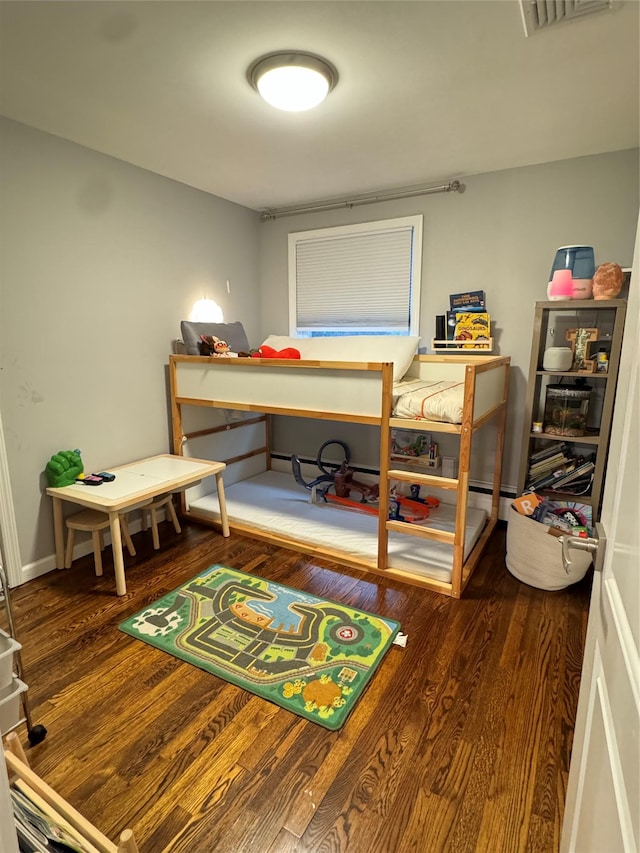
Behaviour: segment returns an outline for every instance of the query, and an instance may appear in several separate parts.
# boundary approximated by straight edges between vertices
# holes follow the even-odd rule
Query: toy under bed
[[[247,526],[274,535],[282,535],[321,549],[330,544],[352,557],[376,561],[378,546],[378,521],[375,516],[334,506],[325,502],[311,503],[310,492],[297,485],[291,474],[277,471],[267,471],[224,488],[230,524]],[[450,582],[453,559],[453,546],[438,542],[415,539],[393,532],[389,536],[389,558],[395,567],[420,575],[435,578],[444,582]],[[485,510],[470,508],[467,514],[465,529],[465,560],[470,553],[484,527],[487,517]],[[439,508],[430,510],[428,526],[441,531],[453,532],[455,528],[456,506],[440,502]],[[220,518],[216,493],[199,498],[190,505],[190,510],[209,515],[215,522]]]

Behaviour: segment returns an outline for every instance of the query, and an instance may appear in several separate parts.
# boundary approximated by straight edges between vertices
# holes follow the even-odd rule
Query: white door
[[[600,546],[594,580],[561,843],[561,853],[638,853],[640,846],[640,561],[639,541],[640,521],[640,484],[639,425],[640,418],[639,361],[639,252],[640,226],[636,246],[603,502],[602,528],[606,541],[604,549]]]

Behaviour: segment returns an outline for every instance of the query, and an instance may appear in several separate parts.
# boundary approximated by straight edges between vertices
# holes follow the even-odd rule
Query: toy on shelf
[[[566,339],[571,342],[573,356],[571,372],[592,374],[595,370],[596,360],[589,358],[589,350],[591,344],[599,339],[599,330],[596,328],[579,328],[566,330]]]

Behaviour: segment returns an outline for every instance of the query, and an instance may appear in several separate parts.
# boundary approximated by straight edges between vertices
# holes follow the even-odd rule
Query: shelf
[[[388,476],[389,480],[396,480],[411,483],[418,483],[422,485],[452,490],[457,490],[459,483],[459,479],[448,478],[432,474],[428,474],[412,471],[394,469],[388,471]]]
[[[390,457],[391,462],[423,469],[433,472],[441,467],[441,461],[439,456],[431,458],[424,456],[417,456],[413,457],[409,456],[403,456],[400,454],[394,454],[392,453]]]
[[[536,302],[536,308],[546,311],[553,311],[576,312],[582,310],[590,310],[599,311],[603,309],[617,309],[622,305],[626,305],[626,300],[622,299],[606,300],[597,300],[593,299],[577,300],[569,299],[571,300],[542,300]]]
[[[535,374],[538,376],[547,376],[557,378],[575,378],[580,377],[584,379],[590,379],[594,378],[607,379],[610,373],[606,372],[590,372],[562,371],[550,371],[542,369],[538,369]]]
[[[549,499],[568,500],[590,504],[593,509],[593,522],[598,521],[599,517],[610,436],[626,310],[626,300],[589,300],[543,301],[536,302],[532,328],[532,340],[523,428],[523,435],[518,484],[518,494],[522,494],[529,479],[530,457],[541,444],[569,444],[571,455],[589,456],[594,462],[593,477],[588,494],[578,494],[546,488],[539,491]],[[548,384],[565,380],[569,389],[571,380],[581,378],[591,389],[591,402],[597,405],[589,411],[592,427],[586,435],[574,436],[531,431],[532,422],[544,420],[540,415],[546,408],[546,392]],[[557,371],[545,370],[542,366],[546,348],[561,341],[572,327],[588,329],[597,328],[600,341],[606,340],[609,357],[607,372]]]
[[[600,444],[600,435],[562,436],[546,433],[538,433],[530,432],[529,437],[532,439],[541,439],[569,443],[578,443],[592,445],[596,446]]]
[[[452,354],[461,353],[472,354],[474,353],[488,355],[493,352],[493,337],[483,340],[483,344],[475,344],[453,340],[449,340],[431,339],[431,347],[434,352],[439,353],[445,352]]]
[[[555,491],[548,489],[541,489],[536,490],[536,494],[545,496],[552,500],[574,501],[592,506],[592,498],[591,494],[577,494],[561,491]]]

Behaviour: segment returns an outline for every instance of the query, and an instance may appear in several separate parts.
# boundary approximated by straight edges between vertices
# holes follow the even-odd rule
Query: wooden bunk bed
[[[170,355],[170,376],[173,446],[174,453],[215,459],[226,463],[225,489],[231,529],[264,540],[460,598],[497,522],[510,357],[459,354],[415,356],[403,380],[447,380],[462,387],[461,417],[457,423],[394,416],[393,363],[251,358],[213,358],[185,355]],[[392,483],[442,490],[455,501],[449,515],[449,530],[429,520],[417,525],[388,518],[385,512],[366,522],[375,526],[375,553],[362,553],[330,543],[342,538],[342,530],[318,543],[298,535],[295,522],[284,531],[252,521],[253,512],[243,517],[234,513],[234,485],[252,484],[254,476],[271,476],[270,416],[281,415],[373,425],[380,429],[379,507],[388,506]],[[459,436],[458,477],[446,478],[398,465],[391,461],[391,431],[395,429],[451,434]],[[488,422],[495,424],[495,455],[490,512],[484,513],[472,539],[467,519],[473,434]],[[215,507],[215,496],[195,489],[181,495],[183,515],[213,525],[220,523]],[[448,568],[430,567],[429,548],[444,549],[450,553]],[[194,419],[202,428],[186,428],[186,412],[210,413],[219,410],[214,426],[201,417]],[[395,554],[406,554],[414,550],[419,556],[420,568]],[[308,515],[309,505],[303,489],[298,505]],[[361,525],[365,523],[356,513],[341,513]],[[206,440],[209,450],[205,453],[201,443]]]

